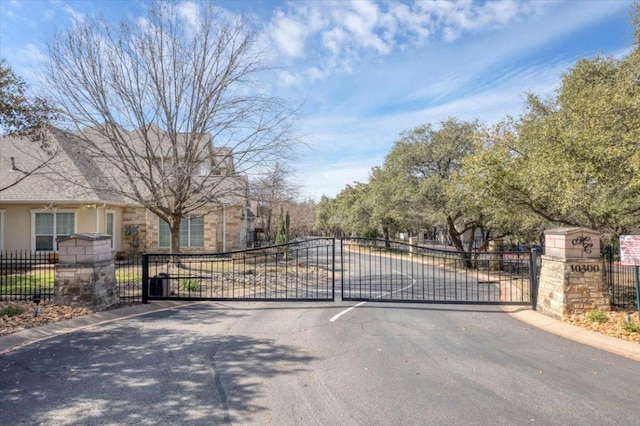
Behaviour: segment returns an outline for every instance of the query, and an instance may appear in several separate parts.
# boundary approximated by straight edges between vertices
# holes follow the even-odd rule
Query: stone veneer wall
[[[58,241],[59,251],[59,262],[56,267],[53,302],[59,304],[90,307],[97,310],[104,310],[120,302],[115,274],[115,267],[112,256],[110,240],[110,236],[102,234],[76,234],[63,238]]]
[[[608,288],[606,282],[604,263],[600,256],[600,234],[594,231],[578,228],[562,228],[545,232],[545,254],[542,258],[542,264],[539,281],[537,310],[542,313],[555,318],[562,319],[566,318],[573,314],[586,313],[596,309],[605,310],[610,310]]]
[[[122,231],[122,250],[128,253],[132,252],[131,244],[132,240],[137,239],[138,243],[138,247],[133,248],[133,253],[143,253],[147,251],[148,245],[148,233],[146,216],[147,217],[146,209],[142,208],[127,207],[123,209],[123,216]],[[128,227],[133,227],[137,230],[137,234],[133,235],[127,235],[124,230]]]
[[[240,248],[240,241],[243,207],[241,206],[234,206],[225,208],[226,224],[226,251],[236,250]],[[222,211],[219,212],[217,227],[217,247],[218,251],[223,251],[223,218]]]

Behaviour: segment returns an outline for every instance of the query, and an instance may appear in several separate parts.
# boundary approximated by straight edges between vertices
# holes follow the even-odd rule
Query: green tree
[[[352,185],[347,185],[336,197],[335,203],[337,218],[344,233],[348,235],[353,235],[362,236],[366,234],[370,235],[376,227],[371,221],[371,207],[369,201],[369,185],[360,182],[356,182]]]
[[[315,230],[325,235],[335,236],[340,234],[340,226],[336,218],[335,210],[336,210],[335,199],[323,195],[318,203],[314,207],[315,222],[314,226]]]
[[[463,185],[455,178],[462,166],[464,158],[472,154],[475,140],[481,127],[477,122],[465,122],[451,118],[442,122],[437,130],[429,124],[422,125],[402,134],[390,153],[386,156],[382,174],[387,174],[379,181],[386,182],[386,197],[394,206],[389,208],[390,216],[397,221],[403,221],[407,228],[407,213],[418,210],[422,212],[422,224],[438,224],[445,230],[450,241],[463,256],[467,260],[473,244],[463,245],[463,234],[470,234],[472,240],[476,230],[482,226],[482,214],[474,206],[475,195],[472,188]]]
[[[55,150],[51,148],[48,138],[48,126],[56,117],[56,111],[46,98],[29,96],[29,85],[14,72],[3,58],[0,62],[0,137],[13,136],[26,139],[24,144],[21,138],[14,142],[25,155],[31,157],[33,166],[27,167],[23,164],[16,164],[15,158],[10,154],[8,149],[0,149],[0,167],[19,172],[12,173],[10,178],[0,184],[0,191],[13,187],[26,178],[37,173],[42,173],[45,166],[51,162],[55,156]]]
[[[36,142],[41,144],[41,148],[46,148],[46,125],[56,117],[56,110],[46,98],[29,96],[29,86],[21,77],[16,74],[3,58],[0,62],[0,136],[12,135],[17,136],[25,136]]]
[[[484,186],[482,192],[496,217],[523,212],[529,224],[536,223],[531,214],[538,218],[538,224],[557,224],[593,228],[612,238],[639,224],[640,212],[640,37],[637,4],[635,11],[636,38],[634,49],[629,55],[620,59],[601,57],[580,60],[565,73],[555,96],[544,99],[529,93],[525,113],[517,120],[503,122],[486,135],[472,167]]]

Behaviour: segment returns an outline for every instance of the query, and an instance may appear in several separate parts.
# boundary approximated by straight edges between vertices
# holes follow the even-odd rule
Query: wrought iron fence
[[[124,259],[115,259],[115,272],[120,301],[127,303],[142,303],[142,263],[143,265],[142,254],[130,256]]]
[[[341,245],[342,295],[343,300],[361,300],[401,302],[518,304],[534,305],[537,282],[538,256],[531,252],[461,252],[454,250],[445,250],[393,241],[361,238],[342,239]]]
[[[607,245],[603,247],[602,253],[605,261],[605,268],[610,297],[610,301],[611,307],[621,308],[626,309],[636,307],[636,292],[634,282],[634,266],[621,264],[619,246],[615,245]]]
[[[204,254],[145,254],[143,269],[143,304],[150,300],[166,299],[187,300],[266,300],[270,301],[303,300],[334,300],[334,272],[335,240],[331,238],[314,238],[281,245],[226,253]]]
[[[0,251],[0,300],[31,300],[37,296],[44,301],[49,301],[53,297],[55,277],[55,265],[58,261],[58,256],[54,253],[48,253],[25,251]],[[118,289],[121,301],[126,302],[142,302],[142,255],[129,258],[115,261],[115,272]]]
[[[55,275],[55,263],[57,263],[57,256],[53,254],[25,251],[0,251],[0,300],[33,300],[33,298],[39,296],[40,300],[50,300],[53,294]]]

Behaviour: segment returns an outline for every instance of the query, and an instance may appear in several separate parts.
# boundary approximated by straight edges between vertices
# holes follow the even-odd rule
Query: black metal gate
[[[145,254],[143,260],[143,304],[150,300],[244,300],[281,301],[333,301],[335,296],[334,266],[335,262],[335,238],[315,238],[276,246],[217,254]]]
[[[535,305],[538,257],[535,252],[483,252],[465,253],[374,239],[355,238],[341,240],[340,257],[342,264],[342,299],[357,301],[492,304]]]
[[[342,300],[359,301],[535,305],[537,256],[530,252],[479,252],[468,255],[457,252],[382,240],[358,238],[336,240],[332,238],[313,238],[282,245],[218,254],[145,254],[143,261],[143,304],[150,300],[194,300],[333,301],[335,297],[335,281],[339,278]]]

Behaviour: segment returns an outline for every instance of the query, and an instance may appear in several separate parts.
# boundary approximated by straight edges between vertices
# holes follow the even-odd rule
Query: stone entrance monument
[[[545,231],[545,253],[542,257],[542,264],[539,283],[537,311],[558,319],[564,319],[573,314],[586,313],[597,309],[605,311],[610,310],[608,289],[606,281],[604,263],[601,257],[600,248],[600,232],[583,228],[560,228]]]

